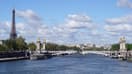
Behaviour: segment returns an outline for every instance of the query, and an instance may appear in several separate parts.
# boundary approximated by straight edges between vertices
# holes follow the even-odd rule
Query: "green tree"
[[[128,51],[131,50],[132,50],[132,44],[126,44],[126,47]]]
[[[8,40],[3,41],[3,46],[4,44],[7,48],[7,49],[11,50],[9,51],[16,50],[17,49],[16,42],[17,41],[13,40],[10,39]]]
[[[37,48],[36,47],[35,43],[30,43],[29,42],[28,47],[31,51],[33,51]]]
[[[21,37],[19,37],[15,40],[16,44],[17,50],[25,50],[29,47],[27,47],[27,43],[26,43],[24,38],[20,36]]]
[[[46,43],[46,50],[55,51],[57,51],[57,46],[59,45],[52,43]]]
[[[7,51],[7,47],[3,45],[0,45],[0,51]]]
[[[112,51],[118,51],[119,49],[119,44],[113,44],[111,48]]]
[[[75,46],[71,46],[73,47],[68,47],[69,51],[70,50],[80,51],[80,48]]]
[[[75,46],[69,47],[65,45],[60,45],[53,43],[46,43],[46,50],[55,51],[62,51],[60,50],[64,51],[69,50],[74,50],[79,51],[81,49]]]
[[[20,36],[21,37],[19,37],[15,39],[11,39],[5,40],[4,39],[3,44],[9,51],[18,50],[16,51],[21,50],[19,51],[23,50],[26,50],[27,48],[27,43],[26,43],[24,38]]]
[[[56,49],[58,50],[62,50],[65,51],[69,48],[64,45],[58,45]]]

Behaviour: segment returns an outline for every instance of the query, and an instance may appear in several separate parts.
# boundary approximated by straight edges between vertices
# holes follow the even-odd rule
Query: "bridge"
[[[82,51],[81,54],[89,54],[89,53],[102,55],[107,56],[108,56],[111,51]]]
[[[77,53],[77,51],[71,50],[67,51],[48,51],[48,52],[53,54],[51,55],[58,55],[56,56],[61,55],[65,55],[65,54],[69,55]]]
[[[47,53],[48,52],[48,54],[50,54],[50,56],[71,55],[71,54],[76,54],[76,53],[82,54],[82,55],[85,55],[85,54],[98,54],[99,55],[107,56],[112,58],[121,58],[122,59],[132,58],[132,51],[124,51],[122,52],[122,51],[80,51],[81,52],[75,51],[75,50],[68,50],[68,51],[41,51],[42,53]],[[42,56],[43,57],[43,56],[46,56],[45,54],[39,54],[37,55],[35,54],[35,58],[37,58],[37,56],[39,55],[39,56]],[[34,58],[34,55],[33,55]],[[43,56],[42,55],[43,55]],[[48,56],[49,56],[49,55]]]
[[[125,58],[132,57],[132,51],[122,51],[124,52],[120,51],[83,51],[79,52],[72,50],[68,50],[70,51],[47,51],[53,54],[51,55],[58,55],[56,56],[63,55],[69,55],[77,53],[84,55],[87,54],[96,54],[106,56],[113,58]]]
[[[89,54],[89,53],[102,55],[107,56],[112,52],[110,51],[83,51],[79,52],[72,50],[68,50],[70,51],[49,51],[47,52],[54,54],[52,55],[56,55],[69,54],[69,55],[72,54],[79,53],[85,55],[85,54]]]

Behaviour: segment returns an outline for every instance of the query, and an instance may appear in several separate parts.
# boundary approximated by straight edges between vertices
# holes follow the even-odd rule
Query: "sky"
[[[18,36],[21,36],[25,38],[27,42],[35,42],[39,37],[43,42],[46,38],[47,42],[51,42],[59,44],[81,44],[85,43],[102,44],[110,44],[117,43],[119,42],[119,38],[123,36],[126,38],[127,43],[132,43],[132,0],[0,0],[0,40],[8,39],[10,34],[11,29],[12,13],[12,9],[16,9],[16,28]]]

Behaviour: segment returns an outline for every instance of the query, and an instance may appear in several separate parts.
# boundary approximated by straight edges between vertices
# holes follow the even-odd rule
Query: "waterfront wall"
[[[26,52],[24,51],[7,51],[5,52],[0,52],[0,58],[6,58],[19,57],[25,57],[30,55]]]

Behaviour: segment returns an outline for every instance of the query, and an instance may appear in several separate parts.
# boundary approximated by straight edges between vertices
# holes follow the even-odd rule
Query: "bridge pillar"
[[[42,48],[41,51],[45,51],[46,47],[46,38],[42,44]]]
[[[127,53],[126,46],[126,41],[125,37],[121,37],[119,41],[120,45],[119,54],[118,52],[119,56],[120,57],[125,58]]]
[[[126,41],[125,37],[121,37],[119,41],[120,45],[120,51],[126,51]]]
[[[36,43],[36,53],[40,53],[41,49],[41,42],[39,38]]]

